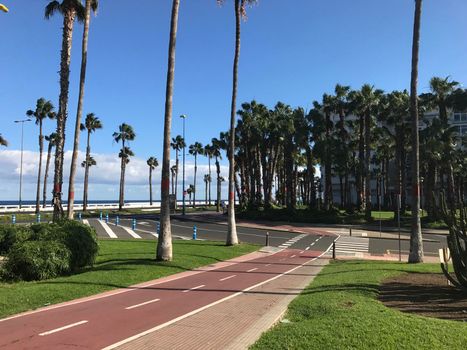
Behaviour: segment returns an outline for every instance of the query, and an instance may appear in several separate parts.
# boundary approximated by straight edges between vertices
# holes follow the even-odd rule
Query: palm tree
[[[64,156],[65,134],[66,121],[68,113],[69,85],[72,40],[74,20],[77,20],[81,22],[85,19],[85,9],[80,0],[64,0],[62,1],[52,1],[45,7],[45,18],[48,19],[58,12],[63,16],[62,45],[61,52],[60,75],[60,87],[59,104],[57,116],[57,143],[55,151],[55,167],[53,197],[54,209],[53,218],[55,222],[63,216],[62,197],[63,169]]]
[[[119,143],[121,140],[122,146],[119,154],[119,158],[121,158],[121,173],[120,180],[119,203],[119,210],[122,210],[124,203],[124,194],[125,174],[126,164],[128,164],[130,160],[129,157],[134,156],[133,152],[126,146],[126,142],[133,141],[136,136],[132,127],[128,124],[122,123],[119,127],[119,131],[113,133],[113,137],[115,142]]]
[[[208,203],[208,187],[211,181],[210,175],[209,174],[205,174],[204,176],[205,190],[205,198],[206,206]]]
[[[194,185],[190,184],[187,190],[187,194],[189,195],[189,203],[191,204],[192,195],[194,192]]]
[[[36,125],[39,125],[39,160],[38,173],[36,195],[36,206],[35,210],[36,214],[40,212],[40,190],[41,178],[42,164],[43,142],[44,137],[43,134],[43,122],[47,117],[51,119],[55,118],[55,114],[53,111],[54,107],[51,101],[47,101],[44,97],[37,100],[36,107],[35,111],[29,109],[26,113],[27,116],[35,118]]]
[[[221,181],[222,183],[221,178],[220,172],[221,172],[220,168],[220,164],[219,160],[222,159],[221,154],[221,142],[218,138],[213,138],[211,142],[212,142],[212,155],[214,156],[215,160],[216,169],[217,177],[217,182],[216,190],[217,188],[216,205],[216,211],[220,213]]]
[[[174,165],[170,168],[171,178],[171,185],[172,189],[171,194],[174,195],[175,191],[175,179],[177,172],[177,167],[178,166]]]
[[[86,155],[86,159],[89,159],[91,151],[90,144],[90,140],[91,134],[97,130],[102,128],[103,126],[101,122],[98,117],[91,113],[86,116],[85,123],[80,125],[80,130],[84,131],[85,129],[87,132],[87,140]],[[84,190],[83,191],[83,211],[87,210],[88,187],[89,167],[90,166],[86,166],[85,169]]]
[[[88,197],[88,191],[89,171],[90,167],[93,166],[97,165],[97,163],[93,157],[91,156],[87,156],[85,160],[81,163],[81,165],[85,170],[84,186],[83,203],[83,211],[85,211],[87,207]]]
[[[421,18],[422,6],[422,0],[415,0],[414,28],[413,35],[412,58],[411,87],[411,97],[410,95],[411,106],[410,111],[412,123],[412,196],[411,200],[412,222],[412,226],[410,240],[410,249],[408,263],[419,263],[423,262],[423,245],[421,229],[420,212],[420,181],[419,158],[419,124],[418,95],[417,91],[420,37]]]
[[[0,146],[4,146],[6,147],[8,146],[8,142],[0,133]]]
[[[175,178],[175,192],[174,190],[175,197],[175,201],[177,201],[177,197],[178,177],[178,173],[180,168],[179,165],[179,152],[183,150],[184,149],[186,145],[184,140],[182,136],[178,135],[174,138],[172,138],[171,146],[176,152],[176,160],[175,171],[176,169]]]
[[[47,183],[49,167],[50,163],[52,148],[56,146],[57,139],[57,135],[58,134],[54,133],[49,134],[51,135],[45,136],[45,139],[48,143],[48,148],[46,164],[45,171],[44,179],[43,194],[43,208],[47,207],[46,206],[47,187]]]
[[[193,194],[193,207],[197,206],[196,205],[196,199],[197,171],[197,157],[199,154],[203,154],[203,147],[201,143],[197,142],[195,142],[195,143],[189,146],[189,154],[193,155],[195,159],[194,175]]]
[[[233,66],[233,78],[230,120],[229,141],[229,172],[228,195],[229,199],[228,210],[228,231],[226,241],[226,245],[234,245],[238,244],[235,216],[235,195],[234,191],[235,181],[235,139],[236,107],[238,80],[238,67],[240,54],[241,32],[241,18],[246,16],[246,5],[255,3],[257,0],[234,0],[235,26],[235,52]],[[218,0],[219,3],[223,3],[226,0]]]
[[[78,156],[79,144],[80,130],[83,107],[84,99],[84,91],[86,75],[88,38],[89,36],[89,30],[91,15],[91,10],[96,13],[98,6],[98,0],[85,0],[85,11],[84,26],[82,44],[82,57],[81,62],[80,83],[75,129],[73,149],[70,170],[68,194],[68,198],[67,215],[69,219],[73,219],[74,213],[74,183],[76,172],[76,165]]]
[[[152,171],[159,165],[158,161],[156,157],[151,157],[147,159],[147,164],[149,168],[149,182],[150,200],[150,204],[152,207],[153,203],[152,186]]]
[[[168,261],[172,260],[172,243],[170,219],[169,193],[170,183],[169,185],[170,175],[170,149],[172,114],[175,65],[176,41],[180,0],[173,0],[172,5],[170,36],[168,54],[168,63],[166,89],[164,124],[163,156],[162,169],[161,192],[161,198],[160,231],[157,245],[156,260]]]
[[[208,194],[206,197],[207,203],[210,207],[211,203],[211,184],[212,180],[211,171],[211,160],[213,156],[212,151],[212,145],[208,144],[204,146],[203,155],[205,155],[208,159],[208,171],[209,179]]]

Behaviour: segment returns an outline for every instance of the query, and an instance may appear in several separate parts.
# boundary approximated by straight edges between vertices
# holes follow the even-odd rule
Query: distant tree
[[[57,139],[57,135],[58,134],[54,133],[49,134],[51,135],[45,136],[45,140],[48,142],[48,148],[46,164],[45,171],[44,179],[43,194],[43,208],[47,207],[46,206],[47,190],[47,183],[49,168],[51,156],[52,149],[56,146]]]
[[[203,156],[204,154],[208,159],[208,171],[209,179],[208,190],[208,194],[206,198],[207,202],[207,203],[210,207],[211,203],[211,185],[212,181],[211,164],[211,160],[213,156],[213,152],[212,145],[208,144],[204,146]]]
[[[205,202],[207,206],[208,204],[208,187],[211,181],[209,173],[204,175],[205,191]]]
[[[103,126],[101,122],[98,117],[91,113],[86,116],[85,123],[80,125],[80,130],[87,132],[87,140],[86,155],[86,159],[90,158],[91,156],[90,138],[92,133],[99,129],[102,129]],[[85,169],[84,187],[83,196],[83,211],[87,211],[88,197],[88,192],[89,166],[86,166]],[[84,163],[87,164],[89,163]]]
[[[36,195],[36,205],[35,212],[38,213],[40,212],[40,192],[41,178],[42,164],[43,142],[44,137],[43,134],[43,121],[47,118],[54,119],[56,115],[53,111],[54,107],[51,101],[47,101],[44,97],[37,100],[37,101],[35,110],[27,110],[26,115],[30,117],[34,117],[36,125],[39,125],[39,161],[37,182]]]
[[[152,207],[153,203],[152,182],[152,173],[159,164],[158,161],[156,157],[151,157],[147,159],[147,164],[149,168],[149,184],[150,200],[150,204]]]
[[[171,147],[175,150],[176,154],[176,166],[175,171],[176,169],[175,180],[175,189],[174,194],[177,201],[178,176],[178,175],[180,169],[179,164],[179,154],[185,147],[186,146],[185,141],[182,136],[178,135],[174,138],[172,138]]]
[[[121,158],[121,171],[120,180],[119,203],[119,210],[122,210],[124,203],[124,197],[125,175],[126,165],[130,162],[130,157],[135,155],[130,148],[126,146],[127,143],[134,140],[136,136],[133,129],[130,125],[124,123],[119,126],[119,131],[113,133],[113,137],[115,142],[119,143],[120,142],[122,143],[122,147],[119,154],[119,158]]]
[[[195,142],[195,143],[189,146],[189,153],[194,156],[195,160],[194,174],[193,195],[193,207],[197,206],[196,205],[196,195],[197,175],[197,156],[201,154],[202,155],[204,151],[204,149],[201,143],[197,142]]]
[[[4,146],[6,147],[8,146],[8,142],[0,133],[0,146]]]

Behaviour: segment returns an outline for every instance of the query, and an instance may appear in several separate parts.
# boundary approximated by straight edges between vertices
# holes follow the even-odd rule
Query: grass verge
[[[0,318],[10,315],[44,306],[95,294],[108,290],[125,287],[138,283],[151,280],[236,257],[257,250],[259,246],[244,244],[232,247],[227,247],[220,242],[200,241],[173,241],[174,258],[173,262],[158,262],[154,261],[156,245],[155,241],[123,240],[99,240],[100,250],[95,266],[75,275],[37,282],[0,283]]]
[[[258,342],[251,347],[255,350],[269,349],[465,349],[467,342],[467,324],[459,322],[442,320],[405,314],[386,307],[377,300],[378,288],[383,279],[405,272],[439,272],[439,266],[434,264],[411,265],[398,263],[353,261],[333,262],[325,267],[305,291],[291,303],[285,317],[291,323],[281,323],[262,335]]]

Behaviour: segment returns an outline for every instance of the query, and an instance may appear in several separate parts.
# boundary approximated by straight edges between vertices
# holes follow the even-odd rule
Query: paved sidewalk
[[[169,350],[176,349],[204,350],[211,349],[246,349],[258,339],[262,333],[278,322],[286,310],[289,303],[310,283],[323,267],[328,263],[328,259],[321,258],[304,265],[289,273],[267,283],[207,309],[141,337],[121,346],[115,349],[135,350],[150,349],[156,348]]]

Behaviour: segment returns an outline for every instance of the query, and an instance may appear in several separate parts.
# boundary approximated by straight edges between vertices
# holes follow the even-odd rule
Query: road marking
[[[310,248],[310,246],[308,246],[308,248],[307,246],[305,250],[309,250]]]
[[[83,224],[90,226],[89,221],[86,219],[84,219],[82,220]]]
[[[250,236],[263,237],[264,239],[265,235],[263,234],[257,234],[249,233],[237,232],[238,235],[245,235]],[[226,230],[221,230],[207,229],[203,228],[202,231],[211,232],[215,232],[226,233]],[[193,227],[192,226],[188,226],[176,224],[171,224],[171,226],[175,227],[179,227],[186,228],[192,230]],[[291,236],[285,237],[287,236],[274,236],[270,238],[273,239],[283,239],[288,238]]]
[[[39,336],[44,336],[48,335],[64,330],[80,325],[84,324],[88,322],[87,320],[83,320],[83,321],[78,322],[68,325],[55,329],[45,332],[39,334]]]
[[[316,244],[316,241],[311,244],[310,243],[310,247]]]
[[[117,236],[112,230],[105,222],[98,220],[98,221],[102,226],[106,232],[109,236],[111,238],[118,238]]]
[[[328,253],[332,246],[331,244],[323,253],[316,257],[303,263],[303,264],[296,266],[289,270],[283,273],[277,275],[267,280],[254,285],[226,297],[192,311],[184,315],[178,317],[167,322],[142,332],[133,336],[111,345],[104,348],[101,350],[111,350],[116,348],[122,345],[130,342],[153,332],[164,328],[179,321],[196,314],[209,308],[231,299],[236,297],[242,294],[279,278],[292,272],[306,265],[307,264],[316,260]]]
[[[187,292],[199,289],[203,287],[205,287],[205,285],[201,285],[194,287],[183,291],[181,291],[185,293]]]
[[[124,230],[134,238],[139,239],[143,238],[137,234],[131,229],[127,227],[123,226],[121,226]]]
[[[266,265],[264,266],[266,267],[271,265],[272,264],[268,264]]]
[[[297,256],[296,255],[293,255],[289,258],[293,258]]]
[[[300,254],[303,254],[304,252],[305,251],[301,251]]]
[[[223,281],[236,277],[236,275],[232,275],[227,277],[226,277],[219,280],[219,281]]]
[[[142,306],[152,303],[159,301],[161,299],[154,299],[152,300],[151,300],[138,304],[130,306],[125,308],[127,310],[129,310]]]
[[[252,272],[258,269],[259,268],[252,268],[252,269],[245,271],[248,272]]]

